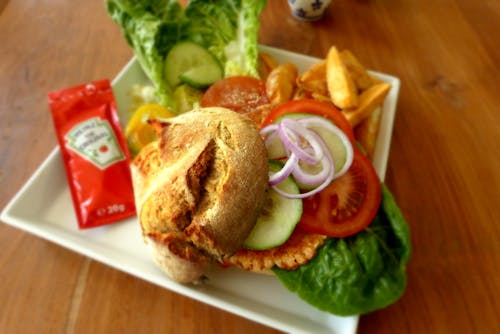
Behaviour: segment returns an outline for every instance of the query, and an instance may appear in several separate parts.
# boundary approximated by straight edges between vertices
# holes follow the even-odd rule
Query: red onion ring
[[[349,138],[336,126],[328,120],[315,116],[311,116],[296,120],[289,118],[283,118],[279,124],[272,124],[267,126],[260,131],[262,136],[268,136],[264,139],[267,148],[278,135],[284,152],[288,155],[288,159],[281,170],[275,173],[270,173],[269,184],[273,189],[281,195],[287,198],[296,199],[306,198],[319,192],[329,185],[333,180],[346,172],[351,166],[353,159],[353,149]],[[339,137],[346,150],[346,161],[338,173],[335,172],[335,162],[329,148],[322,137],[315,131],[309,128],[310,125],[320,127],[332,132]],[[317,187],[307,192],[298,194],[290,194],[283,191],[276,186],[286,179],[289,175],[293,175],[297,181],[303,184]],[[313,174],[304,171],[299,162],[310,164],[316,164],[320,163],[322,168],[319,173]]]
[[[292,172],[292,174],[298,182],[307,185],[312,186],[316,186],[322,184],[328,177],[331,171],[333,170],[335,178],[335,168],[334,161],[329,150],[324,142],[321,137],[317,134],[313,132],[312,135],[316,136],[321,145],[327,159],[321,159],[320,163],[322,168],[320,172],[315,174],[308,173],[303,170],[299,162]]]
[[[283,191],[276,186],[272,186],[273,190],[280,194],[282,196],[292,199],[302,199],[313,195],[319,192],[328,186],[333,180],[335,175],[332,167],[328,176],[323,183],[314,189],[310,191],[305,193],[295,194],[290,194]],[[326,159],[330,159],[329,155]]]
[[[271,132],[266,138],[264,141],[265,141],[266,147],[269,146],[270,142],[278,135],[278,132],[276,131],[272,131],[274,132],[268,131]],[[262,132],[261,133],[262,135]]]
[[[311,135],[311,130],[303,126],[295,120],[287,118],[285,118],[278,124],[278,132],[285,147],[296,154],[299,159],[307,163],[314,164],[318,162],[323,158],[324,153],[320,144],[315,137]],[[313,155],[301,146],[301,138],[303,138],[312,150]]]
[[[274,186],[282,182],[290,175],[297,165],[299,161],[297,157],[293,152],[289,157],[287,161],[284,165],[281,170],[275,173],[270,173],[269,181],[269,185]]]
[[[349,139],[342,130],[328,120],[317,117],[312,116],[310,117],[304,117],[298,121],[306,127],[310,125],[315,125],[324,128],[338,136],[341,140],[346,150],[346,160],[344,164],[340,170],[335,173],[335,179],[345,174],[350,167],[353,161],[354,153],[352,145]],[[316,132],[310,129],[310,131]],[[334,159],[334,157],[331,158]]]
[[[278,125],[276,124],[271,124],[261,129],[259,133],[263,136],[267,135],[268,133],[276,131],[278,129]]]

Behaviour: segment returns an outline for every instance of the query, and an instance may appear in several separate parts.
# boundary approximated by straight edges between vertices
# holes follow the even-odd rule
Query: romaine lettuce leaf
[[[385,307],[399,299],[403,293],[406,285],[406,264],[410,258],[411,245],[409,229],[390,191],[383,184],[382,191],[382,202],[378,213],[372,224],[362,232],[354,236],[341,239],[328,239],[311,262],[293,271],[273,269],[274,273],[288,289],[298,294],[303,300],[324,311],[343,316],[367,313],[377,309]]]
[[[128,43],[133,49],[136,56],[144,71],[156,87],[158,97],[161,103],[167,106],[172,106],[171,96],[172,94],[172,88],[168,86],[164,77],[164,60],[169,50],[177,41],[185,38],[185,28],[186,22],[183,10],[179,3],[175,0],[144,0],[140,1],[128,0],[106,0],[106,7],[109,14],[114,21],[121,27],[123,35]]]
[[[155,86],[160,103],[168,107],[173,108],[173,100],[172,96],[174,87],[169,87],[164,74],[165,59],[170,49],[177,43],[188,39],[205,47],[215,55],[224,68],[224,76],[239,75],[257,76],[259,15],[265,4],[266,0],[191,0],[184,11],[176,0],[106,0],[106,7],[110,16],[121,28],[126,40],[133,49],[136,56],[143,69]]]
[[[258,43],[259,15],[267,2],[263,0],[192,0],[186,9],[186,15],[190,22],[188,30],[188,34],[191,40],[204,46],[217,57],[221,64],[224,64],[224,72],[226,77],[234,75],[246,75],[258,77],[257,67],[258,55]]]

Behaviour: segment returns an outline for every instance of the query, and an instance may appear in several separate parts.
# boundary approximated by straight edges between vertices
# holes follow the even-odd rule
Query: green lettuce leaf
[[[382,191],[382,203],[375,219],[370,226],[357,235],[340,239],[327,239],[324,246],[320,248],[317,255],[311,262],[292,271],[273,269],[274,273],[288,289],[298,294],[303,300],[324,311],[343,316],[367,313],[387,306],[393,303],[401,297],[406,287],[406,264],[409,259],[411,251],[410,232],[402,214],[389,190],[383,184]]]
[[[266,0],[192,0],[184,11],[176,0],[106,0],[106,8],[113,21],[119,25],[126,40],[133,50],[141,66],[156,88],[158,99],[162,105],[172,108],[174,104],[172,96],[173,88],[168,85],[164,73],[165,59],[169,51],[177,43],[188,39],[205,47],[216,56],[225,69],[225,76],[238,75],[244,75],[257,76],[259,15],[265,4]]]
[[[236,75],[245,75],[258,77],[257,67],[258,63],[258,43],[259,15],[267,2],[263,0],[192,0],[186,9],[186,15],[190,22],[188,33],[191,40],[206,47],[209,51],[217,57],[221,64],[224,64],[224,73],[226,77]]]
[[[175,0],[144,0],[140,1],[128,0],[106,0],[106,8],[111,18],[119,25],[126,40],[133,50],[143,70],[155,86],[160,102],[167,106],[172,106],[172,88],[168,86],[164,77],[164,60],[171,47],[179,40],[185,39],[186,22],[183,10],[179,3]]]

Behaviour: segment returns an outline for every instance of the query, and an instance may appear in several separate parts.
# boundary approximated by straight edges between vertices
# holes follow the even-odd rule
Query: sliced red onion
[[[264,141],[266,145],[266,147],[269,146],[269,145],[274,138],[278,135],[278,132],[276,131],[272,131],[267,137],[266,135],[266,139]]]
[[[310,191],[305,193],[293,194],[287,193],[283,191],[276,186],[272,186],[273,190],[274,190],[281,195],[287,198],[294,199],[301,199],[306,198],[315,194],[319,192],[328,186],[333,180],[335,175],[334,173],[334,169],[332,167],[328,176],[321,185]],[[326,159],[330,159],[329,155]]]
[[[311,196],[327,187],[333,180],[346,172],[350,167],[352,163],[354,154],[351,142],[347,136],[336,126],[328,120],[321,117],[312,116],[296,120],[289,118],[285,118],[278,124],[272,124],[267,126],[260,131],[262,136],[267,136],[265,139],[266,147],[270,146],[272,141],[276,139],[277,134],[283,146],[283,150],[288,155],[288,159],[282,169],[275,173],[270,173],[269,182],[270,186],[282,196],[293,199],[299,199]],[[346,161],[338,173],[335,172],[335,162],[328,147],[321,136],[316,132],[309,128],[311,126],[320,127],[332,132],[339,137],[346,150]],[[303,184],[317,187],[305,193],[297,194],[289,194],[278,188],[277,185],[286,179],[291,173],[297,181]],[[320,172],[314,174],[307,172],[300,166],[299,162],[310,164],[321,164],[321,168]]]
[[[260,132],[265,134],[264,142],[267,149],[268,158],[273,159],[280,159],[287,158],[289,154],[283,144],[277,130],[277,127],[274,127],[274,129],[267,129]]]
[[[320,143],[325,154],[325,158],[320,160],[321,168],[322,168],[319,173],[314,174],[304,171],[299,162],[296,167],[292,172],[293,175],[297,181],[303,184],[311,186],[316,186],[322,184],[328,177],[332,170],[335,178],[335,168],[334,161],[329,150],[324,142],[320,136],[313,132],[313,134],[317,139]]]
[[[352,145],[349,139],[342,130],[335,125],[331,122],[325,119],[318,117],[310,116],[312,117],[304,117],[298,121],[306,127],[313,125],[321,127],[326,129],[332,132],[338,136],[341,140],[346,150],[346,160],[344,164],[340,170],[335,173],[335,179],[345,174],[350,167],[353,161],[354,153]],[[315,133],[314,130],[310,130]],[[335,159],[334,157],[331,158]]]
[[[299,159],[307,163],[314,164],[318,162],[323,158],[324,153],[320,144],[315,137],[311,135],[311,130],[310,130],[303,126],[295,120],[287,118],[285,118],[278,124],[278,132],[285,147],[296,154]],[[307,144],[307,149],[301,146],[301,138],[303,138]],[[309,152],[311,148],[313,152]]]
[[[322,183],[328,177],[331,168],[326,160],[328,159],[324,159],[320,162],[322,170],[318,173],[312,174],[307,172],[303,170],[302,166],[298,163],[296,167],[292,172],[292,174],[296,180],[298,182],[304,185],[311,186],[316,186]]]
[[[278,125],[276,124],[271,124],[261,129],[260,132],[261,135],[264,136],[271,132],[277,131],[278,129]]]
[[[274,186],[284,181],[292,172],[296,167],[299,161],[297,157],[293,152],[289,157],[287,161],[281,170],[275,173],[270,173],[269,181],[269,185]]]

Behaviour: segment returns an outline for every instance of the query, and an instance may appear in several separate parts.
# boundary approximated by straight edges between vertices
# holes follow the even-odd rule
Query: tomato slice
[[[326,188],[320,192],[303,200],[303,214],[298,226],[308,232],[316,233],[338,238],[345,237],[358,233],[370,224],[376,215],[381,199],[381,183],[369,159],[359,151],[355,149],[353,162],[348,172],[333,182]]]
[[[306,113],[321,116],[329,119],[343,131],[353,143],[355,142],[353,130],[350,124],[340,110],[330,104],[310,99],[302,99],[298,100],[295,100],[283,103],[274,108],[263,122],[262,127],[264,127],[273,123],[279,118],[285,114],[292,113]]]
[[[201,100],[201,107],[207,107],[218,106],[227,108],[240,113],[247,113],[253,111],[259,106],[269,103],[267,96],[264,82],[256,78],[244,76],[234,76],[219,80],[215,83],[206,91]]]

